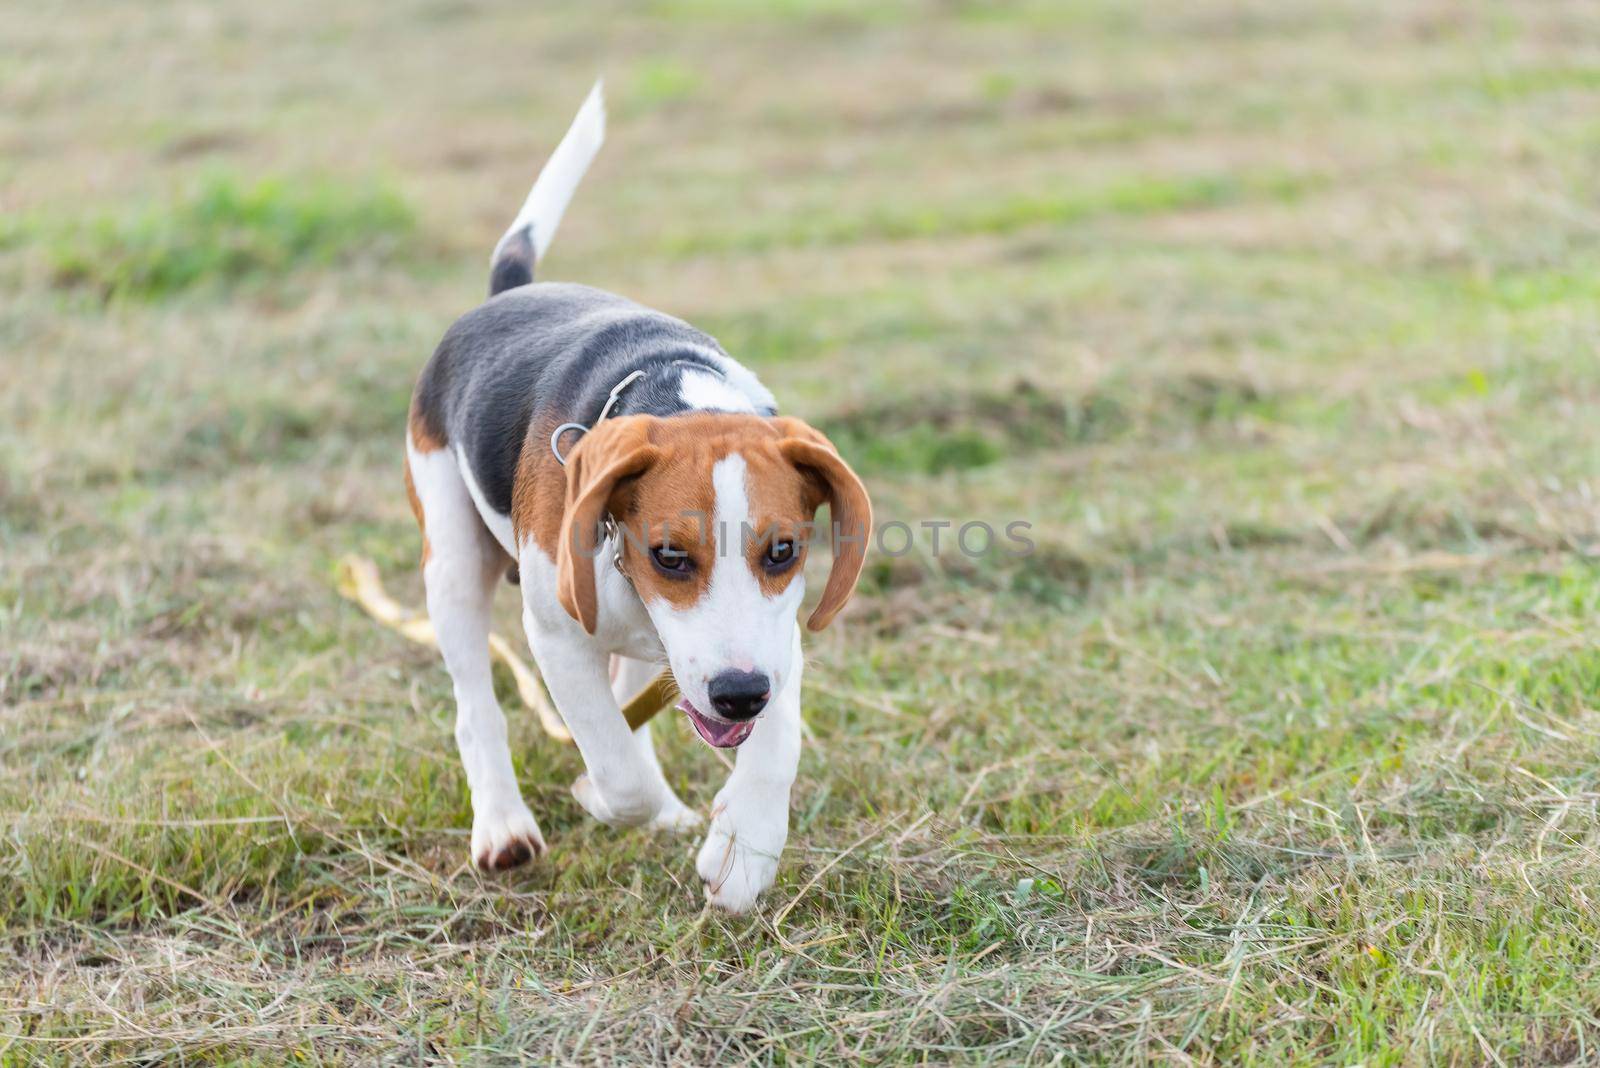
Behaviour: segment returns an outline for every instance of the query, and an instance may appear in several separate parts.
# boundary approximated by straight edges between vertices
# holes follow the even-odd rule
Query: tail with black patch
[[[497,244],[491,260],[490,296],[532,282],[535,265],[545,254],[568,204],[604,140],[606,119],[601,81],[597,81],[562,140],[540,173],[516,218]]]

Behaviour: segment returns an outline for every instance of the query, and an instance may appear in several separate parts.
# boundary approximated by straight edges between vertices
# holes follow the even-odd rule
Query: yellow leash
[[[378,622],[417,643],[437,647],[436,636],[430,620],[424,615],[409,613],[390,597],[383,588],[377,566],[370,560],[349,554],[339,562],[337,586],[340,593],[357,604]],[[573,738],[547,694],[537,672],[519,657],[504,638],[491,632],[489,638],[490,655],[505,665],[513,675],[521,701],[534,711],[547,734],[565,744],[573,744]],[[675,700],[679,691],[670,671],[662,671],[621,709],[630,729],[638,729]]]

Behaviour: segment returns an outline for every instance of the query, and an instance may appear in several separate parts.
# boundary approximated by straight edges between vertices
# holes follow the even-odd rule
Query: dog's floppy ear
[[[557,553],[558,598],[564,609],[592,635],[596,630],[598,609],[594,561],[600,546],[600,529],[619,481],[641,474],[659,459],[660,451],[648,442],[648,425],[652,417],[632,416],[606,421],[584,435],[572,449],[566,466],[566,498]]]
[[[833,559],[831,571],[821,599],[806,624],[814,632],[823,629],[843,607],[853,592],[863,567],[872,527],[871,503],[864,485],[823,434],[801,420],[779,416],[771,421],[782,436],[778,446],[782,455],[798,469],[812,477],[829,506]]]

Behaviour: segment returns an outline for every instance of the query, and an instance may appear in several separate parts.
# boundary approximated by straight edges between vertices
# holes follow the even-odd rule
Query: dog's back
[[[576,421],[588,425],[597,417],[617,379],[642,360],[663,362],[663,370],[640,383],[629,399],[628,410],[664,415],[681,409],[681,360],[704,363],[708,354],[727,358],[714,339],[677,319],[600,289],[569,283],[524,283],[496,296],[460,318],[445,335],[418,380],[412,403],[412,435],[456,448],[473,471],[486,503],[500,514],[510,514],[514,476],[524,443],[547,435],[561,422]]]

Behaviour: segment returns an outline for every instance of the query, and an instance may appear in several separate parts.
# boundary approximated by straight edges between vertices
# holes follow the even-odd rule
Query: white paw
[[[685,805],[674,795],[669,795],[668,800],[649,824],[651,829],[680,833],[692,830],[700,826],[703,821],[699,814]]]
[[[480,805],[475,802],[471,848],[474,861],[481,870],[488,872],[509,870],[543,854],[547,848],[536,820],[520,797]]]
[[[650,822],[663,809],[659,798],[647,795],[614,797],[610,799],[603,798],[590,776],[586,774],[578,777],[572,785],[571,792],[580,805],[599,821],[613,827],[636,826]]]
[[[739,826],[730,818],[725,806],[718,806],[714,813],[709,833],[698,854],[697,871],[705,884],[707,897],[712,904],[732,913],[745,913],[754,906],[759,895],[773,883],[787,832],[787,810],[783,812],[781,821],[766,819],[747,820]]]

